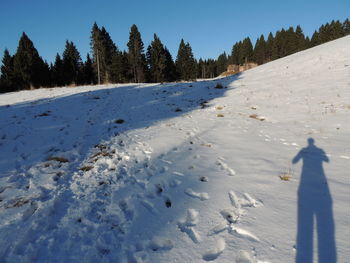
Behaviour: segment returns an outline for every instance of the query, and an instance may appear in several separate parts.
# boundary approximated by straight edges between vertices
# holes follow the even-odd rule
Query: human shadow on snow
[[[316,226],[317,240],[318,262],[323,263],[337,262],[336,251],[335,228],[332,205],[332,199],[323,167],[323,162],[330,162],[324,150],[316,146],[313,138],[308,138],[308,146],[300,150],[298,154],[292,159],[293,165],[302,159],[303,163],[298,192],[298,214],[297,218],[298,222],[296,246],[297,252],[295,262],[300,263],[313,262],[313,244],[314,226]]]

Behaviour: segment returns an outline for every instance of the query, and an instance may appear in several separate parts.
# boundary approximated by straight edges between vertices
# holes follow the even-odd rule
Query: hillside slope
[[[0,258],[7,262],[247,262],[310,262],[312,257],[322,262],[346,262],[350,256],[348,218],[350,218],[349,197],[350,177],[348,173],[350,162],[350,37],[346,37],[227,78],[190,83],[131,85],[45,89],[5,94],[0,95],[0,237]],[[224,89],[216,89],[217,83],[221,83]]]

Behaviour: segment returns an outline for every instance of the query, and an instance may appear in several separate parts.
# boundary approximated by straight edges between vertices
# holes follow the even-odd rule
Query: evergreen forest
[[[213,78],[226,71],[228,64],[243,65],[248,62],[260,65],[327,42],[350,34],[350,22],[347,18],[343,23],[338,20],[323,25],[310,36],[305,36],[300,26],[280,30],[267,36],[261,35],[254,45],[249,37],[234,44],[230,55],[225,52],[219,55],[217,59],[196,59],[194,55],[190,44],[181,39],[176,58],[173,58],[166,46],[162,43],[159,37],[155,34],[149,46],[145,48],[141,35],[136,25],[132,25],[126,50],[120,50],[114,42],[105,28],[94,23],[91,30],[90,41],[91,50],[84,60],[73,42],[67,40],[62,54],[57,54],[53,63],[49,63],[42,58],[27,34],[23,32],[20,38],[16,52],[12,55],[5,48],[2,60],[0,82],[0,93],[37,88],[103,84],[110,83],[131,83],[187,81],[199,78]]]

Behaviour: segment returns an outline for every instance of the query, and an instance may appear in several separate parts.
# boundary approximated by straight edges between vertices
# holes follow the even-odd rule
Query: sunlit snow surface
[[[323,45],[264,65],[232,77],[188,83],[115,85],[94,87],[60,88],[25,91],[0,95],[0,262],[6,262],[281,262],[305,262],[321,260],[325,262],[347,262],[350,257],[350,206],[350,36]],[[216,90],[216,83],[221,83],[225,88]]]

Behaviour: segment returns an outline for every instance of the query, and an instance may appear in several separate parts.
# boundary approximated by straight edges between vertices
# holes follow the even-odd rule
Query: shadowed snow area
[[[350,176],[348,170],[350,166],[350,37],[346,37],[264,65],[232,77],[188,83],[108,85],[104,86],[44,89],[4,94],[0,95],[0,257],[5,262],[252,262],[345,262],[350,257],[348,219],[350,215],[349,200]],[[222,89],[215,88],[218,83],[222,84]]]

